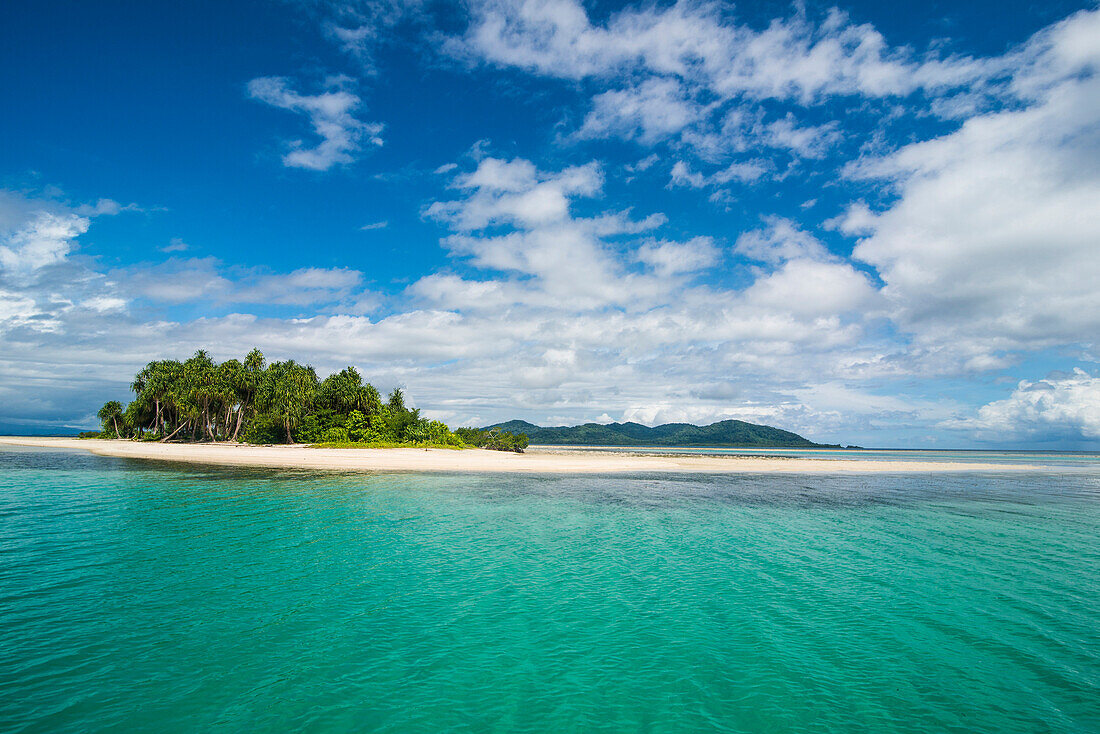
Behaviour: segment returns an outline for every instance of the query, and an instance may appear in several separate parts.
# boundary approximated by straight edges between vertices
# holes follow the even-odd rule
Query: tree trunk
[[[239,409],[236,423],[236,427],[233,433],[232,440],[236,442],[242,426],[244,413],[248,403],[243,401]]]
[[[287,442],[288,444],[292,443],[291,429],[289,415],[285,419],[285,423]]]
[[[166,437],[162,438],[160,442],[166,442],[174,436],[181,430],[189,424],[189,420],[188,422],[183,423],[178,427],[170,434]]]
[[[121,436],[118,427],[117,421],[117,417],[113,416],[112,417],[112,422],[113,422],[116,434],[116,437],[121,438]]]

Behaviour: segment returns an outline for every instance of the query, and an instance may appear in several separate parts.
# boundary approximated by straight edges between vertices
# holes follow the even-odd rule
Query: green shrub
[[[320,441],[327,443],[346,443],[350,441],[349,435],[347,429],[343,427],[333,427],[324,431]]]
[[[322,440],[325,429],[318,415],[314,414],[310,414],[304,419],[300,423],[293,433],[296,442],[301,443],[316,443]]]
[[[248,425],[243,437],[244,442],[254,444],[264,444],[285,443],[285,429],[281,420],[276,416],[265,414],[261,414],[256,416]]]

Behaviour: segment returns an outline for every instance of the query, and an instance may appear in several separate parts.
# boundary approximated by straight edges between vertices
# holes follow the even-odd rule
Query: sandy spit
[[[560,473],[586,474],[667,472],[672,473],[851,473],[1020,471],[1037,467],[955,462],[881,461],[854,459],[819,459],[815,458],[636,455],[557,450],[544,452],[536,449],[520,454],[474,449],[460,451],[441,449],[316,449],[303,446],[257,446],[233,444],[161,444],[125,440],[75,439],[44,437],[0,437],[0,444],[70,450],[85,450],[101,456],[210,464],[296,469],[387,472]]]

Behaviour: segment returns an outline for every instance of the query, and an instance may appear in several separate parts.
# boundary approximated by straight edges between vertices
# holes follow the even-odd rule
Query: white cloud
[[[290,88],[286,79],[279,77],[260,77],[249,82],[248,90],[251,97],[270,105],[306,115],[320,141],[315,147],[308,147],[300,140],[291,141],[288,146],[292,149],[281,158],[285,166],[324,171],[335,165],[352,163],[364,140],[381,147],[383,124],[369,123],[357,119],[353,113],[360,105],[359,97],[346,89],[347,79],[334,78],[327,81],[327,90],[314,95],[303,95]]]
[[[1028,105],[980,115],[967,120],[956,132],[928,141],[909,145],[888,156],[863,160],[850,169],[850,176],[882,178],[897,188],[897,201],[875,214],[857,204],[838,224],[843,231],[869,233],[855,248],[854,256],[879,270],[896,324],[914,335],[915,346],[951,369],[984,370],[1003,363],[1009,352],[1100,340],[1100,165],[1100,47],[1083,48],[1079,38],[1100,29],[1100,11],[1081,12],[1038,36],[1025,49],[1029,62],[1011,79],[1014,87],[1033,98]]]
[[[133,204],[123,206],[111,199],[101,198],[94,202],[74,205],[60,201],[61,190],[50,188],[48,197],[37,198],[9,190],[0,190],[0,271],[6,271],[9,277],[31,277],[35,271],[65,262],[75,249],[77,238],[86,232],[95,217],[116,215],[124,211],[133,211],[139,208]]]
[[[1081,440],[1100,440],[1100,378],[1092,376],[1083,370],[1075,369],[1072,374],[1056,374],[1037,381],[1021,381],[1009,397],[983,406],[978,410],[976,415],[944,421],[942,427],[969,432],[981,439],[1003,442],[1010,439]]]
[[[767,226],[763,229],[749,231],[740,235],[734,247],[735,252],[754,260],[775,264],[793,259],[827,260],[831,258],[823,243],[814,236],[798,227],[792,220],[773,216],[764,217]]]
[[[692,171],[689,164],[683,161],[677,161],[672,167],[670,175],[670,186],[678,186],[694,188],[704,188],[708,183],[708,178],[701,173]]]
[[[698,236],[685,242],[677,242],[665,240],[649,240],[640,247],[637,253],[638,259],[653,269],[658,275],[666,277],[683,273],[695,272],[712,266],[718,262],[720,254],[711,237]]]
[[[770,147],[786,149],[805,158],[819,158],[842,137],[836,121],[816,126],[799,126],[791,114],[783,118],[763,125],[761,136]]]
[[[767,172],[769,164],[760,160],[734,162],[723,168],[706,175],[700,172],[694,171],[686,161],[678,160],[673,166],[670,172],[669,187],[684,187],[700,189],[708,187],[722,186],[733,181],[745,183],[757,180]]]
[[[142,264],[111,272],[110,278],[118,284],[119,292],[126,296],[170,304],[203,301],[219,304],[260,304],[301,306],[337,303],[356,294],[362,282],[362,273],[344,268],[304,268],[285,273],[274,273],[262,268],[225,268],[217,258],[207,257],[183,259],[173,258],[155,265]]]
[[[610,237],[639,233],[662,225],[666,218],[658,213],[640,220],[631,219],[628,212],[611,212],[588,218],[575,217],[571,210],[571,200],[599,196],[603,185],[603,173],[596,162],[545,173],[523,158],[509,161],[489,157],[481,160],[473,172],[457,174],[452,185],[465,195],[455,200],[434,202],[425,209],[425,215],[449,226],[455,231],[442,242],[456,256],[468,258],[471,264],[480,269],[508,273],[515,277],[527,278],[525,302],[541,301],[549,297],[565,299],[574,308],[589,308],[599,304],[643,298],[661,286],[649,277],[627,273],[605,240]],[[498,234],[495,228],[509,230]]]
[[[649,169],[661,159],[656,153],[652,153],[633,164],[629,164],[623,167],[629,173],[634,173],[643,172]]]
[[[161,252],[171,254],[169,253],[183,252],[189,250],[189,245],[180,238],[171,238],[168,244],[160,248],[159,248]]]
[[[763,100],[810,108],[834,97],[900,98],[921,90],[933,98],[929,109],[953,112],[976,105],[1006,67],[1004,59],[941,58],[933,53],[919,55],[906,48],[892,48],[871,25],[855,23],[835,8],[824,15],[808,13],[801,5],[787,18],[777,18],[762,29],[738,23],[729,10],[717,3],[687,0],[664,6],[632,6],[613,14],[602,24],[593,23],[579,0],[477,0],[471,4],[472,20],[464,36],[450,40],[446,47],[453,55],[523,69],[538,75],[591,82],[597,89],[577,136],[583,138],[614,136],[651,144],[672,139],[714,163],[727,153],[762,148],[783,149],[801,157],[819,157],[840,138],[834,123],[800,126],[789,113],[765,119],[775,111],[760,104]]]
[[[86,231],[89,225],[88,218],[69,213],[53,213],[46,211],[37,211],[29,222],[18,228],[0,234],[0,268],[19,273],[33,271],[63,261],[74,246],[75,239]]]
[[[862,313],[868,311],[876,304],[878,293],[865,275],[845,263],[798,259],[786,262],[775,272],[759,279],[746,290],[745,297],[749,303],[808,318],[827,318],[853,312]]]
[[[106,215],[111,216],[116,215],[124,211],[141,211],[141,208],[134,204],[122,205],[117,201],[107,198],[100,198],[93,204],[83,204],[78,206],[73,209],[74,213],[82,216],[93,217]]]
[[[593,98],[592,107],[576,135],[580,138],[597,138],[616,135],[629,139],[637,137],[643,143],[649,144],[671,137],[704,117],[706,109],[687,98],[679,82],[673,79],[651,78],[636,87],[618,90],[611,90],[597,95]]]
[[[826,94],[900,95],[919,87],[944,88],[973,80],[977,63],[962,59],[917,59],[903,49],[890,49],[881,34],[867,24],[852,24],[843,13],[834,10],[818,23],[809,19],[803,10],[758,30],[731,22],[718,5],[685,1],[663,7],[629,8],[612,16],[604,26],[593,25],[580,3],[573,0],[527,0],[519,3],[475,2],[473,23],[460,43],[452,43],[452,51],[563,78],[608,77],[634,69],[692,80],[723,96],[745,95],[757,98],[791,98],[809,102]]]
[[[33,327],[33,319],[39,312],[34,300],[21,294],[0,289],[0,334],[14,327]]]
[[[477,231],[492,225],[508,224],[523,227],[536,227],[569,220],[569,196],[593,196],[604,185],[601,167],[595,162],[582,166],[571,167],[552,174],[540,173],[530,161],[519,159],[509,161],[493,158],[482,159],[474,172],[457,176],[453,186],[471,193],[463,200],[432,203],[425,211],[428,217],[445,222],[461,232]]]
[[[388,220],[381,220],[361,226],[359,231],[370,231],[383,229],[387,228],[389,224]]]

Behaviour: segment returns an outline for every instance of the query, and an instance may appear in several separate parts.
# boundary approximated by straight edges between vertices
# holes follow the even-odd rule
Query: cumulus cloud
[[[321,141],[311,148],[300,140],[289,141],[289,150],[282,159],[285,166],[323,171],[337,164],[351,163],[365,141],[381,147],[383,124],[360,121],[354,113],[360,104],[360,98],[346,88],[348,80],[341,77],[328,79],[325,90],[314,95],[301,94],[291,88],[287,79],[280,77],[260,77],[249,82],[248,91],[252,98],[276,107],[306,115],[314,131]]]
[[[731,182],[749,183],[760,179],[769,169],[769,164],[765,161],[758,159],[754,160],[734,162],[723,168],[708,174],[693,170],[689,163],[679,160],[674,163],[670,172],[669,188],[682,187],[697,189],[712,189],[711,200],[716,201],[727,200],[733,196],[727,189],[720,188]]]
[[[877,292],[866,276],[845,263],[799,259],[786,262],[776,271],[756,281],[747,290],[745,295],[748,303],[765,306],[777,312],[813,318],[829,314],[832,319],[847,313],[861,314],[871,309],[877,299]]]
[[[0,268],[15,272],[30,272],[64,260],[74,245],[74,240],[88,229],[89,219],[71,213],[59,214],[46,211],[35,212],[32,219],[18,228],[0,235]]]
[[[692,80],[723,96],[744,95],[759,98],[792,98],[808,102],[827,94],[901,95],[919,87],[944,88],[974,80],[978,64],[968,59],[915,58],[903,49],[891,49],[882,35],[868,24],[854,24],[841,11],[833,10],[817,23],[800,10],[787,19],[776,19],[761,31],[731,21],[715,3],[683,2],[663,7],[629,8],[615,15],[605,25],[594,25],[577,0],[529,0],[517,3],[481,2],[474,4],[474,22],[460,43],[452,44],[455,51],[549,75],[566,78],[607,77],[635,69]]]
[[[468,196],[461,200],[433,202],[425,211],[426,216],[446,223],[463,232],[479,230],[492,225],[506,224],[524,227],[533,227],[569,220],[569,196],[594,196],[603,186],[602,168],[595,162],[552,173],[539,172],[531,161],[519,159],[509,161],[493,158],[482,159],[474,171],[457,176],[452,185],[467,192]]]
[[[783,118],[763,125],[760,138],[771,147],[786,149],[806,158],[820,158],[834,144],[841,138],[838,125],[835,121],[820,125],[800,125],[791,114]]]
[[[690,125],[702,119],[706,113],[704,108],[687,98],[679,82],[673,79],[654,79],[645,81],[633,88],[603,92],[593,97],[592,106],[575,136],[582,138],[599,138],[617,135],[627,139],[638,138],[642,143],[651,144],[677,134]]]
[[[831,258],[825,246],[818,238],[802,229],[792,220],[775,216],[766,216],[766,228],[746,232],[739,236],[734,247],[735,252],[751,259],[774,264],[789,260],[806,259],[822,261]]]
[[[1011,439],[1072,440],[1100,440],[1100,379],[1079,368],[1068,374],[1054,374],[1044,379],[1035,381],[1021,381],[1009,397],[983,406],[972,416],[945,420],[941,425],[946,428],[968,432],[986,440],[1003,441]]]
[[[712,238],[700,236],[684,242],[661,240],[649,240],[640,247],[637,253],[638,259],[650,267],[661,276],[667,276],[698,271],[713,265],[719,260],[720,252],[714,243]]]
[[[124,206],[109,198],[101,198],[92,203],[73,204],[62,200],[60,190],[49,186],[49,196],[34,196],[21,192],[0,189],[0,280],[33,282],[39,271],[64,263],[77,248],[77,239],[87,231],[93,219],[103,216],[113,216],[125,211],[140,210],[134,203]]]
[[[622,137],[650,145],[670,139],[709,160],[747,149],[774,148],[802,157],[819,157],[840,138],[835,122],[801,126],[789,112],[776,114],[763,101],[798,107],[817,107],[833,97],[860,97],[871,100],[898,99],[920,91],[935,99],[928,109],[948,112],[977,106],[984,90],[993,88],[1005,65],[1000,59],[947,58],[891,46],[873,26],[853,22],[836,8],[821,16],[797,6],[793,14],[756,29],[740,22],[719,3],[684,0],[671,5],[627,7],[600,24],[593,22],[579,0],[526,0],[514,3],[480,0],[471,4],[472,20],[463,36],[451,39],[446,48],[456,56],[525,70],[542,76],[590,82],[598,89],[576,137]]]
[[[852,177],[883,180],[896,189],[896,201],[877,213],[859,204],[837,223],[842,231],[867,234],[854,249],[854,257],[874,266],[885,283],[884,292],[899,326],[914,335],[916,346],[957,369],[982,370],[1004,363],[1012,352],[1100,340],[1100,205],[1100,47],[1081,43],[1080,38],[1100,34],[1100,11],[1081,12],[1037,36],[1020,54],[1026,61],[1012,78],[1012,86],[1031,99],[1028,104],[972,117],[953,133],[904,147],[888,156],[860,160],[848,170]]]
[[[603,169],[595,162],[548,172],[523,159],[504,160],[490,157],[481,160],[474,171],[458,174],[451,184],[464,195],[454,200],[434,202],[425,209],[425,215],[450,227],[455,232],[442,241],[452,254],[466,258],[479,269],[516,274],[526,279],[527,301],[542,301],[548,297],[563,298],[576,308],[646,297],[663,286],[648,276],[629,273],[616,258],[606,238],[642,232],[664,224],[664,215],[655,214],[638,221],[625,212],[609,212],[593,217],[576,217],[570,208],[574,199],[597,197],[603,186]]]

